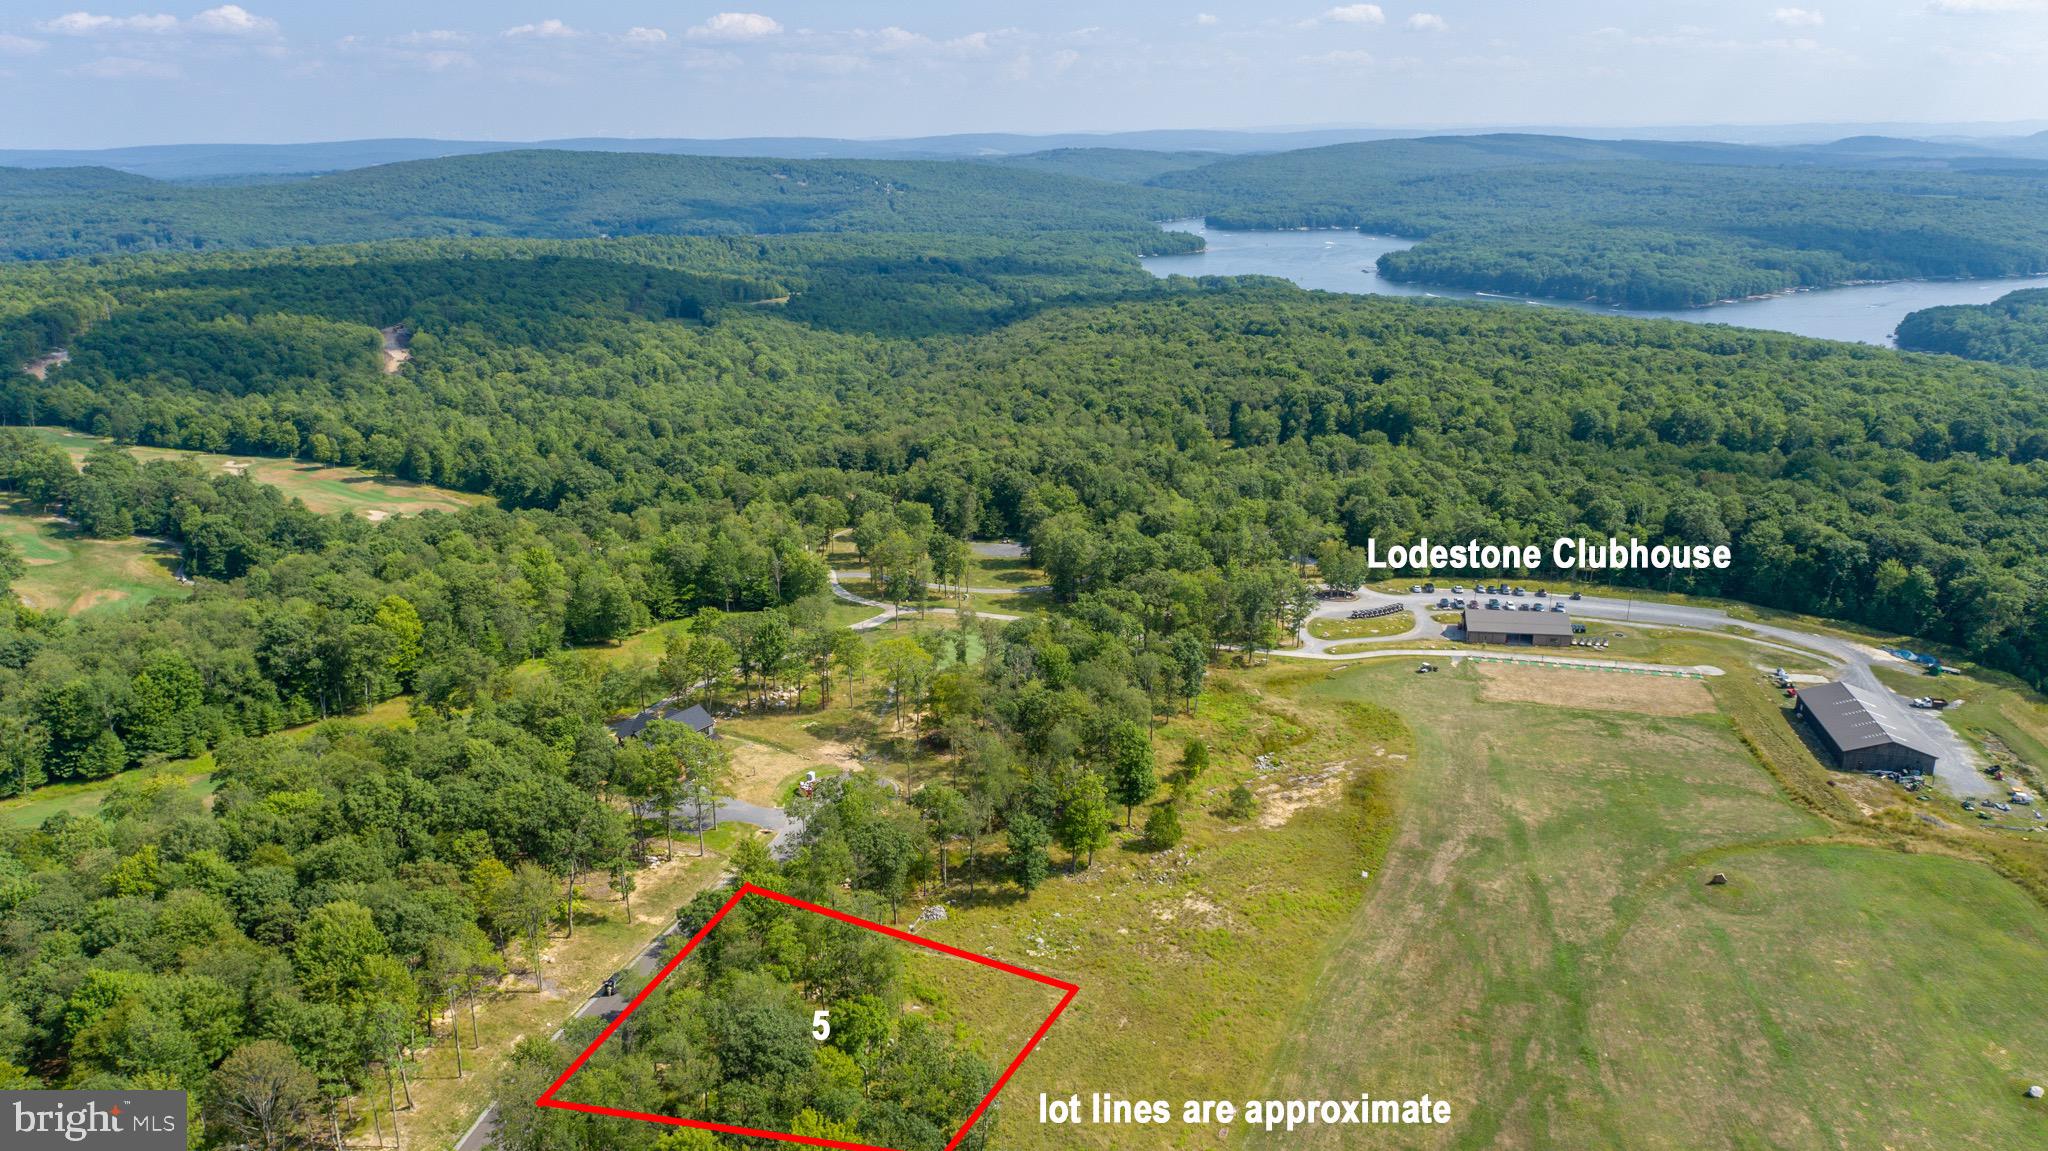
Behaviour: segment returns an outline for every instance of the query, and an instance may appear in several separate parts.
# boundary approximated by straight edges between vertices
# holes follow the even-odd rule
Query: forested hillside
[[[652,234],[746,234],[802,232],[969,232],[1011,235],[1051,231],[1118,233],[1131,251],[1173,249],[1148,223],[1179,212],[1177,194],[1058,174],[986,164],[903,161],[803,161],[552,151],[525,151],[414,161],[285,182],[214,186],[175,184],[100,169],[0,170],[0,258],[43,259],[103,253],[319,244],[408,236],[519,236],[563,238]]]
[[[2037,174],[1993,175],[1794,165],[1768,150],[1652,142],[1603,142],[1508,136],[1373,142],[1239,158],[1157,177],[1155,184],[1196,195],[1212,226],[1228,228],[1348,227],[1424,239],[1423,244],[1379,258],[1380,272],[1392,279],[1655,308],[1698,306],[1729,298],[1867,279],[2004,276],[2048,271],[2048,184]]]
[[[0,793],[100,778],[211,752],[220,766],[209,805],[176,786],[123,782],[104,806],[0,837],[0,1084],[183,1086],[219,1135],[221,1100],[268,1082],[337,1126],[340,1098],[390,1083],[453,1001],[488,993],[509,965],[541,980],[549,924],[576,921],[579,887],[610,875],[621,892],[687,797],[721,794],[721,746],[673,723],[620,746],[602,721],[660,698],[826,701],[868,676],[872,713],[946,763],[907,803],[879,802],[865,780],[829,781],[786,868],[736,849],[740,869],[880,918],[947,866],[948,844],[993,844],[965,879],[1026,899],[1058,863],[1079,871],[1160,788],[1151,725],[1195,705],[1214,661],[1274,643],[1313,604],[1303,558],[1352,567],[1365,540],[1643,536],[1733,547],[1733,569],[1641,577],[1660,586],[1863,621],[1944,642],[2039,683],[2048,678],[2048,577],[2036,533],[2048,515],[2048,393],[2038,372],[1741,331],[1525,308],[1305,293],[1274,281],[1155,281],[1133,265],[1127,232],[413,240],[284,251],[207,252],[14,265],[0,271],[0,344],[18,360],[61,345],[70,362],[0,374],[0,424],[54,423],[113,438],[78,466],[36,433],[0,427],[0,492],[92,539],[169,539],[196,586],[122,616],[60,618],[0,598]],[[653,1002],[639,1041],[594,1063],[610,1096],[906,1145],[928,1145],[987,1080],[987,1065],[939,1028],[920,1025],[886,978],[878,1005],[842,1004],[840,967],[888,963],[795,940],[782,927],[786,978],[751,979],[713,961]],[[1047,612],[862,641],[832,612],[825,549],[838,536],[892,599],[914,603],[931,579],[961,584],[969,537],[1020,539],[1049,584]],[[491,495],[496,506],[383,521],[320,515],[247,478],[122,451],[135,443],[351,465]],[[614,1146],[608,1121],[525,1109],[506,1121],[515,1146]],[[525,1098],[562,1068],[567,1046],[533,1040],[510,1059],[505,1097]],[[894,1024],[785,1044],[804,1000]],[[1206,752],[1194,745],[1147,842],[1169,847]],[[658,663],[609,661],[594,652],[659,623]],[[410,361],[387,372],[376,328],[410,331]],[[405,724],[334,723],[404,696]],[[0,593],[23,566],[0,548]]]
[[[1944,306],[1912,312],[1902,320],[1897,331],[1897,346],[1907,350],[1945,353],[1971,359],[2048,369],[2048,288],[2013,291],[1988,304]]]
[[[1083,236],[1122,256],[1193,248],[1199,240],[1154,229],[1155,220],[1202,213],[1222,228],[1356,227],[1423,239],[1418,246],[1381,257],[1380,271],[1392,279],[1656,308],[1702,305],[1734,297],[1871,279],[2000,276],[2048,271],[2048,178],[2038,172],[1859,167],[1830,154],[1721,145],[1525,136],[1484,136],[1380,141],[1241,157],[1103,148],[1060,149],[995,161],[804,161],[531,150],[413,161],[282,182],[211,186],[176,184],[100,169],[0,170],[0,258],[32,260],[81,255],[337,243],[399,237],[593,238],[658,234],[916,233],[987,237],[1026,246],[1057,232],[1074,241]],[[935,292],[925,302],[945,309],[949,295]]]
[[[106,310],[45,382],[17,375],[0,395],[0,417],[60,423],[145,444],[293,456],[370,468],[492,495],[505,507],[625,514],[661,501],[841,499],[867,489],[928,503],[949,533],[1030,538],[1066,596],[1121,582],[1159,564],[1230,571],[1240,516],[1269,523],[1276,557],[1311,554],[1321,539],[1662,534],[1735,545],[1734,570],[1685,576],[1686,587],[1927,634],[2038,678],[2043,671],[2042,570],[2029,533],[2041,508],[2048,405],[2037,376],[1767,335],[1479,307],[1319,297],[1273,285],[1148,285],[1123,302],[1009,303],[1005,327],[908,338],[886,324],[802,323],[792,306],[748,303],[785,273],[747,241],[650,241],[604,260],[529,246],[520,259],[567,259],[563,275],[528,274],[493,246],[423,271],[414,252],[297,254],[91,280],[75,290]],[[370,354],[371,322],[412,327],[414,361],[401,375],[379,373]],[[929,291],[971,297],[1005,281],[956,276],[938,261]],[[179,348],[203,348],[222,361],[203,373],[177,368]],[[685,275],[630,261],[634,254],[719,269]],[[489,288],[490,308],[456,305],[471,274]],[[328,259],[370,265],[311,275],[298,263]],[[885,296],[902,278],[884,271],[869,280]]]

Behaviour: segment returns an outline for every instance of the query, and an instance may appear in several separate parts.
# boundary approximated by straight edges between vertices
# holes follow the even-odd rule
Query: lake
[[[1164,229],[1202,234],[1208,246],[1203,253],[1148,257],[1142,264],[1157,276],[1263,275],[1285,278],[1305,288],[1342,292],[1504,301],[1642,318],[1664,318],[1699,323],[1717,323],[1794,333],[1819,338],[1891,346],[1896,325],[1911,311],[1942,305],[1987,303],[2013,290],[2048,286],[2043,277],[1956,281],[1905,281],[1802,292],[1693,309],[1638,310],[1558,300],[1530,300],[1490,293],[1388,281],[1377,275],[1376,260],[1382,253],[1410,248],[1415,241],[1343,230],[1289,231],[1231,231],[1206,228],[1201,219],[1166,222]]]

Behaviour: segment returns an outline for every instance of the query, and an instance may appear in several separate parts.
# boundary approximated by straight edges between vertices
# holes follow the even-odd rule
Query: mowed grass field
[[[234,456],[145,447],[129,447],[131,454],[141,461],[163,458],[193,460],[216,472],[240,471],[256,481],[277,486],[285,495],[299,498],[315,513],[351,512],[374,520],[434,510],[451,512],[486,502],[487,498],[389,477],[375,476],[356,468],[332,467],[305,461],[249,456]],[[91,447],[108,441],[66,429],[38,427],[28,431],[65,449],[79,463]]]
[[[136,537],[120,540],[93,540],[57,518],[38,512],[18,499],[0,498],[0,536],[16,546],[28,569],[13,587],[15,594],[35,609],[69,615],[131,610],[161,596],[182,596],[186,592],[175,579],[179,551],[173,544]]]
[[[1239,1098],[1262,1082],[1299,1005],[1316,985],[1326,940],[1350,922],[1391,822],[1384,787],[1411,750],[1407,734],[1389,715],[1329,698],[1296,698],[1297,687],[1319,681],[1322,671],[1274,666],[1219,675],[1193,715],[1160,726],[1161,774],[1172,769],[1182,737],[1199,733],[1213,748],[1213,764],[1194,786],[1184,817],[1187,838],[1173,850],[1155,851],[1141,841],[1146,809],[1136,812],[1136,832],[1118,829],[1090,866],[1072,873],[1066,852],[1053,848],[1054,877],[1024,900],[1009,886],[954,891],[945,921],[925,925],[925,936],[1077,983],[1082,991],[1003,1092],[995,1146],[1053,1150],[1215,1145],[1207,1129],[1046,1126],[1037,1121],[1037,1096],[1110,1092],[1138,1098]],[[1035,997],[980,994],[973,982],[933,965],[920,973],[979,1035],[1029,1034],[1045,1009]],[[1260,813],[1247,821],[1228,820],[1220,812],[1229,789],[1246,781],[1260,798]],[[1262,774],[1251,766],[1259,754],[1276,755],[1285,765]]]
[[[1400,776],[1401,831],[1364,900],[1322,949],[1316,986],[1291,1007],[1285,1042],[1265,1079],[1242,1090],[1268,1097],[1431,1096],[1453,1101],[1454,1123],[1443,1127],[1306,1130],[1247,1139],[1258,1147],[1605,1148],[1986,1148],[2048,1145],[2048,1109],[2021,1096],[2026,1084],[2048,1081],[2048,1017],[2036,976],[2048,963],[2048,912],[1982,864],[1842,842],[1827,822],[1792,802],[1744,748],[1725,714],[1738,693],[1760,708],[1765,688],[1737,675],[1711,683],[1718,711],[1675,698],[1658,715],[1601,706],[1584,681],[1546,697],[1543,684],[1503,685],[1503,670],[1470,666],[1419,678],[1406,660],[1334,672],[1306,689],[1305,701],[1371,700],[1395,709],[1415,732],[1417,752]],[[1735,646],[1702,640],[1724,666],[1739,667]]]

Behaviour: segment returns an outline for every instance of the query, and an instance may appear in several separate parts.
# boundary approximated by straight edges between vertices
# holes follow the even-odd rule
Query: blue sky
[[[1025,0],[1015,2],[619,3],[250,0],[229,5],[0,0],[0,146],[77,147],[204,141],[284,141],[389,136],[531,139],[568,136],[913,135],[977,130],[1048,131],[1300,125],[1651,124],[2010,120],[2048,118],[2048,0],[1764,0],[1425,0],[1371,4]]]

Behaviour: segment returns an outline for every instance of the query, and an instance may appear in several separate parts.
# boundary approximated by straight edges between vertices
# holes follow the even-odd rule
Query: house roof
[[[1554,612],[1547,609],[1540,611],[1521,611],[1506,609],[1473,608],[1464,610],[1464,628],[1468,635],[1474,632],[1520,634],[1554,636],[1568,636],[1572,634],[1572,622],[1568,613]]]
[[[701,733],[710,731],[716,721],[702,705],[693,704],[685,708],[678,708],[670,701],[663,702],[618,720],[610,721],[608,725],[620,740],[640,735],[650,723],[657,719],[683,723]]]
[[[1808,713],[1838,749],[1845,752],[1889,744],[1903,746],[1938,760],[1940,754],[1918,724],[1889,693],[1879,693],[1837,681],[1800,689],[1799,699]]]

